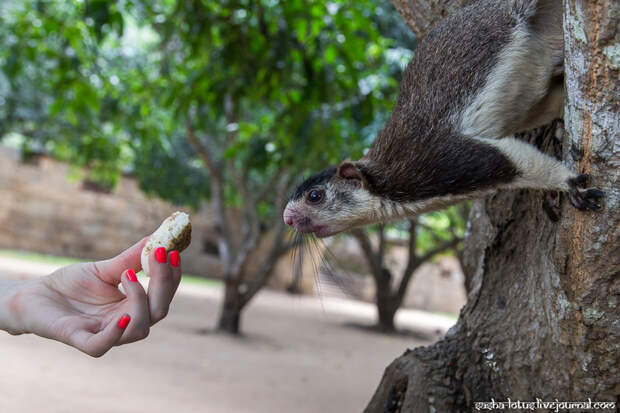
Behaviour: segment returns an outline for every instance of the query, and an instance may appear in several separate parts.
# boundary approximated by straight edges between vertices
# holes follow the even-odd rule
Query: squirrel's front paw
[[[569,189],[568,193],[570,202],[574,207],[580,210],[590,210],[597,211],[603,208],[599,202],[604,197],[605,193],[601,190],[597,188],[591,188],[579,189],[582,187],[588,182],[590,178],[588,174],[582,174],[568,180]]]

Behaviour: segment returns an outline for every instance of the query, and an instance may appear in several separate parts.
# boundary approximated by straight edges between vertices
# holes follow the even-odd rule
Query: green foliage
[[[419,222],[417,238],[417,249],[420,255],[424,254],[445,242],[450,241],[456,238],[463,239],[465,235],[469,209],[469,203],[464,203],[459,205],[453,206],[441,211],[430,212],[423,215],[419,218]]]
[[[225,178],[229,204],[240,203],[234,174],[242,170],[252,192],[287,170],[297,177],[348,157],[357,158],[372,140],[386,118],[397,91],[397,79],[410,53],[405,48],[414,46],[403,23],[389,4],[375,0],[344,1],[258,0],[94,0],[69,2],[57,0],[5,0],[0,10],[0,138],[10,132],[22,134],[24,151],[46,151],[60,158],[88,168],[90,178],[112,186],[121,172],[134,172],[144,189],[176,203],[198,206],[211,195],[208,176],[187,141],[187,126],[191,126],[213,155]],[[270,215],[270,201],[257,206],[261,214]]]
[[[114,62],[118,53],[113,47],[104,47],[97,42],[112,30],[110,25],[118,29],[118,12],[110,11],[101,14],[97,8],[97,2],[89,2],[87,7],[80,3],[53,1],[27,1],[23,2],[7,2],[0,13],[0,79],[7,83],[0,94],[1,137],[8,132],[17,132],[26,137],[22,144],[25,151],[47,151],[62,159],[92,168],[91,173],[94,178],[114,183],[123,167],[129,164],[131,157],[126,149],[129,137],[123,133],[123,126],[118,121],[118,109],[114,96],[121,94],[117,79],[110,74],[110,62]],[[103,27],[95,24],[105,17],[108,21]]]
[[[423,256],[430,251],[437,248],[441,245],[456,239],[464,239],[469,211],[469,202],[464,202],[440,211],[429,212],[422,215],[418,218],[418,223],[416,227],[416,255]],[[409,234],[409,221],[399,221],[387,226],[386,230],[390,237],[404,240],[408,240]],[[451,254],[454,250],[448,250]]]

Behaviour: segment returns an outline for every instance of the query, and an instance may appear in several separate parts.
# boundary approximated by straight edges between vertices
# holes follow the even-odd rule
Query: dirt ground
[[[372,333],[355,326],[371,324],[374,316],[373,305],[333,298],[299,297],[268,291],[262,292],[246,311],[243,320],[244,337],[234,339],[208,330],[215,324],[220,294],[217,288],[192,284],[182,284],[168,317],[154,328],[147,340],[113,350],[101,359],[92,359],[64,345],[29,335],[14,337],[0,331],[0,412],[92,413],[159,412],[269,413],[274,412],[360,412],[372,395],[386,366],[406,349],[428,344],[453,324],[453,319],[409,310],[401,312],[396,322],[415,333],[407,335],[389,336]],[[48,265],[36,265],[0,257],[0,279],[47,274],[52,268]]]

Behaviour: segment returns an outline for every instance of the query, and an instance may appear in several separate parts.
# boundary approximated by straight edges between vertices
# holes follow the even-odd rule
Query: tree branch
[[[212,181],[220,181],[221,179],[219,172],[218,166],[207,149],[199,140],[196,136],[193,128],[189,119],[186,123],[187,138],[190,145],[202,161],[206,168]]]
[[[433,249],[429,251],[421,257],[417,259],[422,263],[427,261],[435,255],[456,247],[463,240],[457,237],[449,241],[447,241]]]
[[[418,221],[417,225],[426,230],[431,236],[435,242],[439,242],[443,240],[437,235],[435,230],[430,226],[421,222]]]
[[[420,257],[415,254],[415,247],[417,242],[415,238],[415,220],[411,220],[409,252],[410,256],[408,264],[403,274],[398,290],[397,295],[399,302],[403,299],[412,276],[416,269],[421,265],[432,258],[435,255],[456,247],[463,239],[456,237],[439,245]]]
[[[415,251],[417,244],[417,233],[418,217],[409,220],[410,225],[409,229],[408,256],[408,262],[400,282],[396,295],[399,307],[406,292],[408,285],[415,270],[420,266],[422,262],[417,256]]]
[[[377,233],[378,237],[378,251],[377,253],[380,264],[383,267],[385,252],[385,225],[386,224],[382,223],[378,225]]]
[[[366,232],[362,229],[353,229],[350,233],[354,236],[358,243],[365,257],[370,268],[374,278],[378,281],[382,275],[383,269],[380,261],[377,255],[373,250],[370,240]]]
[[[275,237],[270,251],[260,267],[252,276],[246,278],[250,284],[247,291],[242,297],[242,302],[247,303],[263,286],[271,275],[276,262],[284,254],[282,245],[284,241],[284,236],[286,228],[282,219],[278,219],[274,229]],[[260,236],[259,230],[252,237],[252,238],[243,244],[237,256],[234,267],[240,274],[249,257],[259,244]],[[276,192],[278,199],[284,199],[283,195],[289,189],[290,181],[288,174],[283,172],[280,177]],[[276,203],[276,209],[281,214],[284,208],[283,200]],[[253,204],[254,214],[256,214],[256,204]]]
[[[226,122],[227,148],[233,145],[237,142],[238,136],[238,118],[235,103],[231,94],[227,92],[224,97],[224,110]],[[241,162],[240,169],[235,164],[235,159],[231,157],[227,161],[229,171],[239,189],[243,190],[242,196],[244,197],[243,201],[248,201],[247,197],[247,162]],[[232,124],[237,125],[236,128],[231,128]]]
[[[243,181],[238,183],[237,187],[242,198],[243,206],[243,219],[241,231],[241,245],[233,265],[234,271],[240,272],[241,268],[244,264],[250,254],[257,246],[260,236],[260,221],[258,216],[257,205],[249,194],[247,190],[248,185],[246,177]]]
[[[232,240],[231,232],[227,217],[225,206],[225,197],[222,176],[219,171],[218,166],[205,146],[199,140],[196,136],[188,116],[186,124],[187,137],[188,141],[207,169],[210,178],[212,202],[215,215],[216,229],[218,236],[218,250],[220,258],[224,265],[224,278],[227,279],[234,276],[233,250],[234,248]]]
[[[283,221],[276,224],[275,232],[275,237],[269,253],[257,271],[250,277],[248,282],[250,283],[246,292],[242,295],[241,300],[242,306],[246,304],[264,286],[273,272],[273,269],[277,261],[281,256],[282,244],[284,239],[285,227]]]

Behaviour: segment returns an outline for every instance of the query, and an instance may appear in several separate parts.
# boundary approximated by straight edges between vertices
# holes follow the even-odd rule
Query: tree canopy
[[[97,0],[72,2],[31,0],[22,2],[10,1],[0,6],[0,115],[3,119],[0,136],[18,134],[25,153],[42,150],[88,168],[90,178],[112,187],[121,172],[134,172],[145,190],[172,201],[196,207],[209,196],[209,178],[187,140],[187,126],[208,141],[225,174],[245,173],[257,191],[275,175],[292,168],[295,174],[316,170],[345,157],[359,157],[386,118],[397,91],[397,79],[415,43],[391,6],[373,0],[347,1],[208,0],[107,1]],[[235,205],[239,202],[232,179],[226,189],[227,202]],[[269,201],[261,209],[269,210]]]

